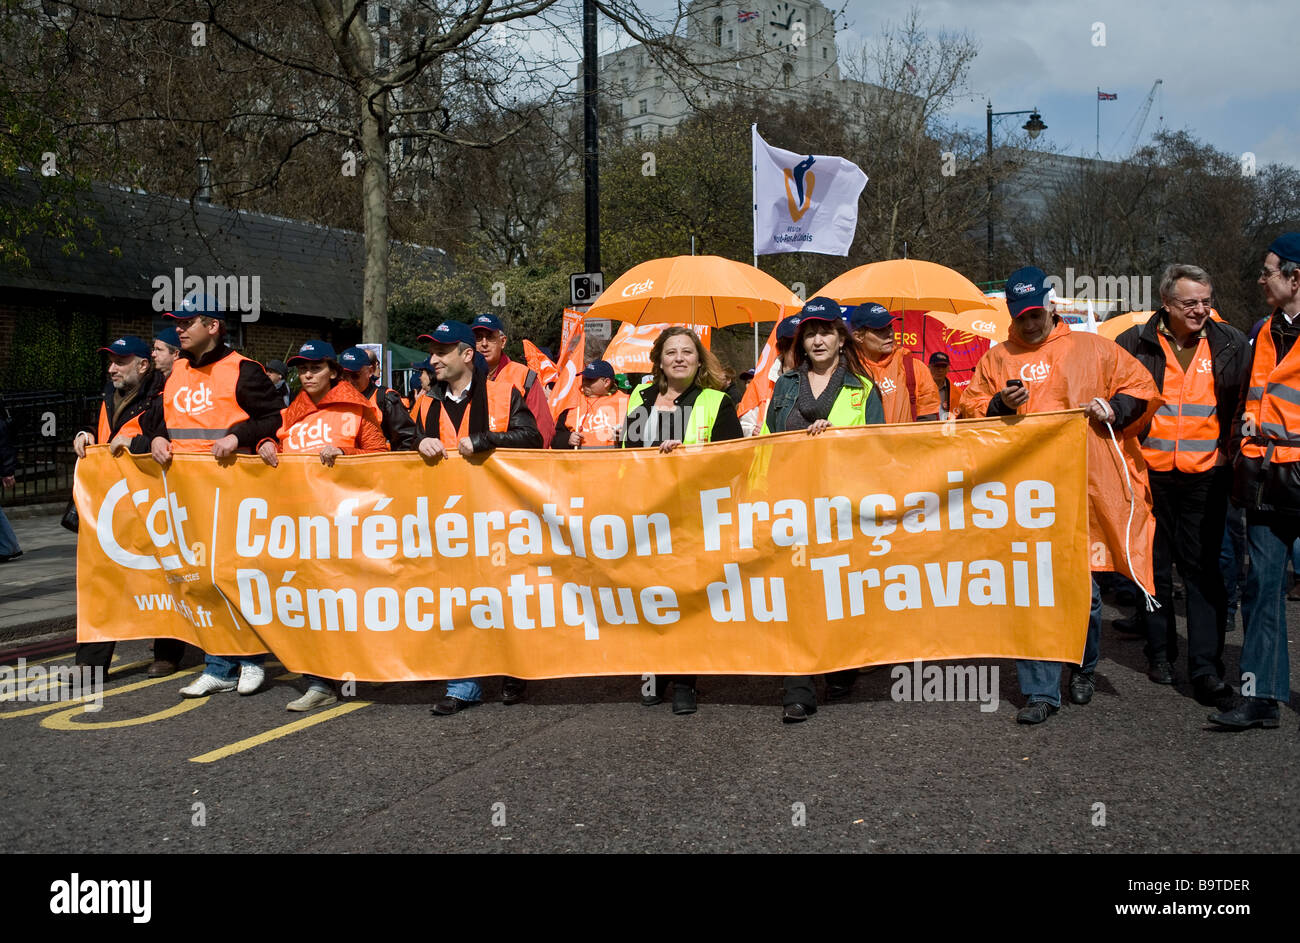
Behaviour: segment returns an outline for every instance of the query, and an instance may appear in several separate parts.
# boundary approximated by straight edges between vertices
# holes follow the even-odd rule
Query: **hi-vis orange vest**
[[[1159,407],[1141,444],[1143,456],[1152,470],[1197,473],[1214,469],[1218,455],[1217,442],[1220,430],[1217,413],[1212,361],[1208,339],[1201,337],[1189,367],[1185,374],[1164,333],[1156,332],[1166,360],[1163,388],[1164,404]]]
[[[96,443],[105,444],[109,442],[112,436],[111,427],[107,411],[106,405],[102,401],[98,421]],[[140,423],[140,414],[137,414],[122,425],[119,429],[117,435],[132,437],[143,435]]]
[[[584,437],[582,449],[614,447],[617,434],[622,427],[626,417],[629,397],[620,391],[606,396],[592,399],[584,397],[575,409],[576,419],[573,431],[580,432]]]
[[[487,380],[486,385],[489,414],[488,419],[488,432],[503,432],[507,430],[509,421],[511,398],[514,388],[509,382]],[[458,428],[453,426],[444,407],[439,410],[439,437],[448,453],[456,451],[460,439],[469,435],[470,414],[472,410],[472,403],[468,403]],[[429,406],[422,403],[422,410],[426,419]]]
[[[342,449],[357,448],[359,432],[362,418],[372,407],[346,402],[335,402],[320,406],[317,410],[286,429],[282,427],[277,433],[281,451],[287,453],[305,453],[318,454],[327,444]]]
[[[250,418],[237,402],[236,395],[240,364],[247,359],[235,351],[204,367],[195,367],[183,357],[176,359],[163,391],[165,422],[174,452],[208,452],[214,441],[227,435],[231,427]]]
[[[529,373],[532,372],[526,364],[512,360],[500,365],[500,368],[491,379],[497,382],[503,382],[511,385],[520,392],[521,396],[525,396],[528,392],[531,385],[527,383]],[[536,373],[532,379],[536,382]]]
[[[1293,345],[1281,363],[1277,363],[1277,353],[1270,326],[1267,322],[1256,338],[1255,350],[1243,418],[1243,455],[1252,458],[1260,458],[1271,451],[1270,462],[1284,463],[1300,461],[1300,446],[1275,444],[1275,440],[1300,441],[1300,344]]]

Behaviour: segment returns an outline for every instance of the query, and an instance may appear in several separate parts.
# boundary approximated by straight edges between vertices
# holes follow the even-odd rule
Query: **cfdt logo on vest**
[[[213,394],[211,389],[205,382],[200,381],[197,386],[181,386],[172,397],[172,405],[175,410],[183,415],[194,416],[200,415],[213,407]]]

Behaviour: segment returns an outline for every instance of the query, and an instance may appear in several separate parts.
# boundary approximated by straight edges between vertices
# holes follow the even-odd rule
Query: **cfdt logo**
[[[200,565],[185,535],[184,526],[189,516],[186,507],[179,502],[175,494],[154,497],[146,487],[132,493],[126,479],[121,479],[109,489],[96,514],[95,534],[101,548],[107,557],[119,565],[131,570],[150,570],[154,569],[177,570],[183,567]],[[135,520],[140,518],[157,553],[146,555],[124,548],[118,534],[130,516],[118,510],[127,498],[138,511]]]

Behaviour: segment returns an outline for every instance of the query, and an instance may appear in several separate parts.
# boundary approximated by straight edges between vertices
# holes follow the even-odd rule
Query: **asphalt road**
[[[146,684],[147,642],[123,643],[116,667],[100,712],[53,704],[0,702],[6,813],[0,820],[0,852],[706,851],[1293,852],[1300,850],[1300,805],[1293,800],[1300,769],[1296,711],[1285,707],[1281,730],[1225,733],[1210,727],[1179,670],[1177,688],[1158,687],[1146,680],[1140,643],[1114,634],[1107,606],[1097,698],[1087,707],[1069,706],[1039,728],[1013,722],[1019,701],[1013,665],[1000,661],[1000,708],[982,713],[977,703],[894,702],[890,668],[863,675],[850,699],[826,705],[807,724],[781,724],[779,677],[701,678],[700,713],[686,717],[639,705],[639,678],[604,678],[533,683],[527,703],[505,708],[492,681],[484,705],[448,718],[430,717],[428,707],[442,692],[441,684],[361,685],[350,707],[270,740],[286,725],[323,716],[288,714],[293,682],[278,679],[253,697],[223,694],[195,703],[176,696],[190,676]],[[1228,663],[1236,664],[1241,632],[1229,635]]]

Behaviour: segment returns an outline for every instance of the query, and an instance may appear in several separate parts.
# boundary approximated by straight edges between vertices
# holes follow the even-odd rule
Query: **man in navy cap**
[[[78,459],[85,457],[87,444],[110,444],[115,455],[126,449],[142,453],[147,451],[147,441],[141,430],[141,417],[162,387],[163,375],[152,368],[150,346],[139,336],[127,335],[100,349],[108,354],[108,381],[105,386],[97,426],[79,431],[72,444]],[[146,673],[152,678],[164,677],[177,671],[186,644],[181,640],[159,637],[154,644],[154,660]],[[116,642],[78,643],[74,661],[79,666],[109,668]]]
[[[1300,353],[1295,342],[1300,333],[1300,231],[1279,236],[1264,254],[1258,280],[1273,313],[1254,328],[1254,353],[1248,380],[1242,390],[1240,451],[1235,464],[1232,501],[1245,511],[1250,564],[1243,605],[1245,624],[1241,659],[1241,698],[1230,709],[1208,716],[1211,722],[1232,729],[1279,727],[1278,701],[1289,702],[1290,686],[1286,616],[1286,567],[1290,550],[1300,535]]]
[[[939,393],[940,401],[940,419],[947,419],[956,415],[960,401],[960,389],[948,379],[951,364],[949,355],[942,351],[935,351],[930,356],[928,360],[929,371]]]
[[[629,396],[616,389],[614,368],[607,361],[599,360],[588,364],[581,373],[582,402],[576,408],[564,410],[557,419],[556,434],[551,447],[558,449],[614,448],[617,444],[617,437],[626,417]]]
[[[353,345],[339,355],[338,362],[343,378],[353,386],[371,405],[375,420],[380,425],[392,451],[406,451],[414,448],[415,426],[409,411],[402,403],[400,395],[393,389],[381,387],[376,377],[377,369],[367,350]]]
[[[542,448],[542,439],[519,391],[509,383],[491,380],[475,366],[475,336],[468,325],[452,321],[440,324],[434,331],[419,338],[429,343],[429,351],[436,377],[428,396],[420,398],[416,421],[416,450],[427,459],[435,462],[454,452],[466,457],[487,453],[497,448]],[[481,701],[479,678],[448,680],[446,695],[431,710],[436,717],[454,714]],[[507,705],[522,701],[526,687],[524,680],[506,677],[501,698]]]
[[[169,317],[174,319],[181,350],[159,396],[154,397],[141,419],[141,427],[155,461],[162,465],[170,463],[174,452],[209,455],[221,462],[238,452],[252,454],[261,440],[274,437],[280,425],[283,404],[261,364],[242,356],[227,344],[226,314],[212,297],[191,293]],[[229,657],[208,654],[205,670],[193,683],[180,690],[183,697],[201,697],[237,689],[243,696],[257,692],[265,678],[262,666],[265,655]]]
[[[170,326],[155,334],[151,350],[151,356],[154,368],[162,378],[166,378],[170,373],[175,360],[180,355],[180,339],[175,327]]]
[[[863,347],[867,356],[867,365],[881,394],[887,424],[937,420],[941,409],[938,389],[928,371],[918,365],[909,349],[896,343],[893,325],[893,315],[884,306],[874,303],[865,303],[855,307],[850,316],[850,323],[854,336]]]
[[[522,395],[540,433],[545,447],[550,447],[555,433],[555,426],[543,384],[538,381],[537,374],[524,364],[512,360],[504,351],[508,338],[502,323],[494,314],[486,313],[475,317],[471,323],[477,351],[487,361],[487,379],[508,381]]]

